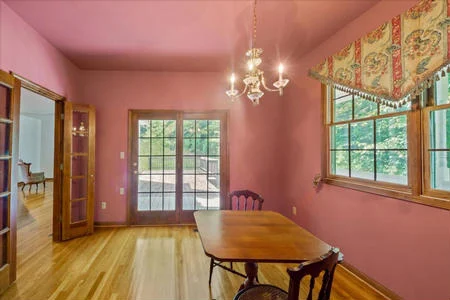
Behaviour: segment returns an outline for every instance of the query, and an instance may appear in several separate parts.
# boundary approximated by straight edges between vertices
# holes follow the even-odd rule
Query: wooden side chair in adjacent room
[[[313,292],[315,285],[315,281],[323,271],[322,283],[317,300],[329,300],[330,296],[335,269],[337,264],[342,261],[343,255],[340,253],[338,248],[332,248],[329,252],[317,259],[301,263],[297,268],[288,268],[287,271],[290,277],[289,288],[288,292],[285,291],[276,286],[264,284],[260,285],[255,285],[240,291],[234,298],[234,300],[251,300],[262,299],[293,300],[299,300],[300,296],[300,284],[302,279],[307,276],[311,276],[307,300],[312,300]]]
[[[23,160],[19,160],[18,164],[19,168],[19,173],[21,174],[22,178],[22,190],[23,192],[25,186],[29,184],[29,191],[31,191],[32,185],[35,184],[36,186],[36,192],[38,189],[38,184],[43,182],[43,186],[45,190],[45,176],[44,172],[37,172],[35,173],[31,172],[31,163],[27,163],[22,161]]]
[[[237,190],[230,193],[229,195],[230,207],[229,205],[230,210],[245,210],[243,211],[252,210],[261,210],[264,200],[261,195],[249,190]],[[210,265],[209,284],[211,284],[213,269],[215,266],[219,266],[234,273],[232,261],[229,268],[224,267],[220,261],[216,261],[211,257]]]

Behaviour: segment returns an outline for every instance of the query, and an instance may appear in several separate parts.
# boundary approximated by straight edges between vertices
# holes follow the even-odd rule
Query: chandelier
[[[255,0],[253,10],[253,36],[251,45],[251,49],[246,52],[247,62],[247,67],[248,69],[243,80],[242,80],[245,85],[244,90],[240,93],[235,88],[236,75],[233,72],[230,78],[230,89],[225,92],[233,101],[246,93],[247,97],[251,100],[254,105],[258,105],[260,99],[265,93],[260,89],[262,88],[267,91],[274,92],[279,92],[280,96],[283,95],[283,89],[288,84],[289,80],[282,77],[284,68],[282,64],[280,64],[278,70],[279,76],[277,81],[273,83],[274,89],[270,88],[266,85],[263,71],[258,68],[262,62],[261,56],[264,51],[260,48],[255,48],[256,36],[256,26],[257,22],[256,13],[256,0]]]

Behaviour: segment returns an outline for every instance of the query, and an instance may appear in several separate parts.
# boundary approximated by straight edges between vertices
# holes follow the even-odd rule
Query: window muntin
[[[332,121],[329,127],[329,148],[330,162],[329,171],[331,175],[375,181],[380,181],[404,185],[408,185],[407,136],[407,115],[408,107],[395,110],[387,116],[388,111],[384,109],[378,104],[359,97],[334,90],[332,94],[337,95],[330,101],[333,113]]]

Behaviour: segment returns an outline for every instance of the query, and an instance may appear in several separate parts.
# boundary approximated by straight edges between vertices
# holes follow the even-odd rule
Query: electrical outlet
[[[106,209],[106,202],[101,202],[101,207],[102,209]]]
[[[296,206],[293,206],[292,209],[292,214],[295,215],[297,214],[297,211]]]
[[[124,188],[120,188],[119,191],[120,195],[124,195]]]
[[[120,152],[120,159],[125,159],[125,153],[124,152]]]

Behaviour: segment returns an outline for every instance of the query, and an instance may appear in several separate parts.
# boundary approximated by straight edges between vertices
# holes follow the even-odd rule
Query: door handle
[[[133,173],[136,174],[138,173],[137,170],[134,170]]]

